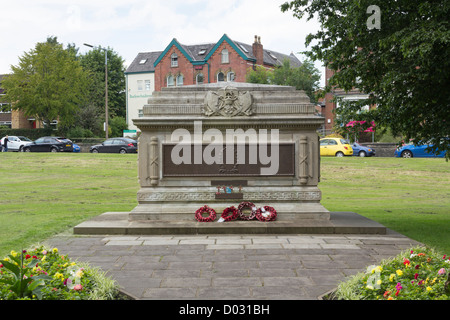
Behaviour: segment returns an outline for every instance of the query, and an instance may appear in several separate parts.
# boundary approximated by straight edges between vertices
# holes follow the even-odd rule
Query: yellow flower
[[[375,266],[377,267],[373,268],[371,272],[373,273],[377,272],[378,273],[382,273],[380,272],[384,269],[380,266]]]
[[[390,282],[394,281],[395,275],[396,274],[391,274],[389,278]]]
[[[55,253],[59,252],[58,251],[58,249],[57,248],[53,248],[52,252]]]
[[[395,299],[391,296],[386,300],[393,300]]]
[[[7,257],[6,256],[3,260],[8,262],[9,261],[11,260]]]
[[[56,272],[54,276],[55,280],[56,279],[60,278],[58,279],[64,279],[64,275],[62,273]]]
[[[41,262],[45,261],[46,259],[46,255],[44,255],[41,260]]]
[[[80,268],[76,273],[76,275],[75,273],[76,277],[81,278],[83,276],[83,272]]]
[[[428,286],[426,289],[427,291],[431,291],[432,289],[432,288]]]
[[[71,266],[75,266],[76,264],[77,263],[73,262],[69,265]]]
[[[377,285],[381,285],[382,281],[380,280],[378,280],[377,283]]]
[[[13,250],[9,253],[14,257],[16,257],[18,253]]]
[[[375,288],[373,286],[369,285],[367,285],[366,288],[373,290]]]
[[[402,276],[403,275],[403,271],[399,269],[399,270],[396,271],[396,272],[398,276]]]

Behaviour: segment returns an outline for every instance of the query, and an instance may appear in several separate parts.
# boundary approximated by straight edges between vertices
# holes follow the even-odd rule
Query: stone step
[[[84,222],[74,227],[73,232],[80,235],[140,235],[211,234],[386,234],[386,227],[374,221],[353,212],[330,212],[330,220],[310,219],[306,219],[294,221],[274,221],[270,222],[250,221],[241,221],[217,222],[218,218],[215,222],[198,222],[194,219],[191,221],[153,221],[149,220],[133,221],[129,221],[129,213],[123,212],[108,212]]]

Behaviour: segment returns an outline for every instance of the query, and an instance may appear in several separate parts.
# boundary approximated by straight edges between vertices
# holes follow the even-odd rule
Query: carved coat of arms
[[[247,91],[240,91],[233,87],[227,86],[227,87],[220,89],[216,92],[210,91],[206,94],[204,106],[203,111],[204,115],[208,116],[219,115],[230,117],[243,115],[246,116],[252,115],[252,98],[251,94]]]

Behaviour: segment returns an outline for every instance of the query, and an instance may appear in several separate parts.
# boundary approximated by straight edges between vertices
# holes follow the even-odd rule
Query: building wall
[[[152,93],[155,89],[155,73],[147,73],[126,74],[127,110],[127,122],[129,130],[137,130],[137,127],[134,125],[132,120],[140,117],[140,111],[147,102],[148,98],[152,95]],[[146,81],[151,81],[149,86],[146,85]]]
[[[174,77],[174,84],[177,85],[176,78],[177,76],[182,75],[183,77],[183,85],[189,85],[194,84],[194,67],[184,55],[174,44],[167,52],[155,68],[155,91],[160,91],[162,87],[168,87],[167,80],[168,76],[171,75]],[[171,57],[173,53],[176,53],[178,58],[178,67],[171,67]]]
[[[229,72],[234,72],[236,82],[245,82],[247,68],[252,67],[252,64],[247,64],[247,61],[242,58],[225,40],[211,56],[209,60],[210,67],[210,71],[211,83],[217,83],[217,76],[221,71],[225,77],[225,81],[227,80],[227,76]],[[228,50],[229,59],[229,63],[222,63],[222,52],[224,49]]]

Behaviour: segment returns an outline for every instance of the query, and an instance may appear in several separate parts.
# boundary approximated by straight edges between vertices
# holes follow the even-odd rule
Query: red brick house
[[[255,36],[254,44],[250,45],[232,40],[225,33],[217,43],[213,43],[193,45],[184,45],[174,38],[154,63],[155,73],[155,91],[160,91],[162,87],[173,86],[198,84],[203,83],[212,83],[222,81],[228,81],[245,82],[246,75],[248,68],[253,68],[258,65],[273,69],[277,66],[282,64],[284,59],[289,59],[293,67],[300,65],[300,61],[292,54],[288,55],[264,49],[259,37]]]
[[[327,93],[325,96],[324,101],[321,102],[321,113],[325,120],[325,130],[324,134],[328,134],[333,133],[333,128],[335,124],[335,110],[339,107],[339,103],[332,101],[334,97],[338,97],[344,100],[356,100],[367,99],[368,95],[362,93],[356,88],[346,92],[342,89],[338,88],[333,88],[332,92]],[[330,77],[334,75],[335,71],[325,68],[325,77],[326,85],[328,85]],[[373,108],[377,106],[366,106],[366,109]]]
[[[135,129],[132,119],[142,116],[142,108],[153,91],[160,91],[162,87],[189,85],[227,81],[245,82],[248,69],[260,66],[272,69],[282,65],[284,60],[289,59],[291,67],[299,67],[301,63],[294,54],[284,54],[263,48],[260,37],[256,36],[252,45],[233,40],[225,34],[217,42],[191,45],[185,45],[174,39],[167,45],[164,51],[139,53],[127,69],[125,73],[126,78],[127,104],[127,121],[129,128]]]

